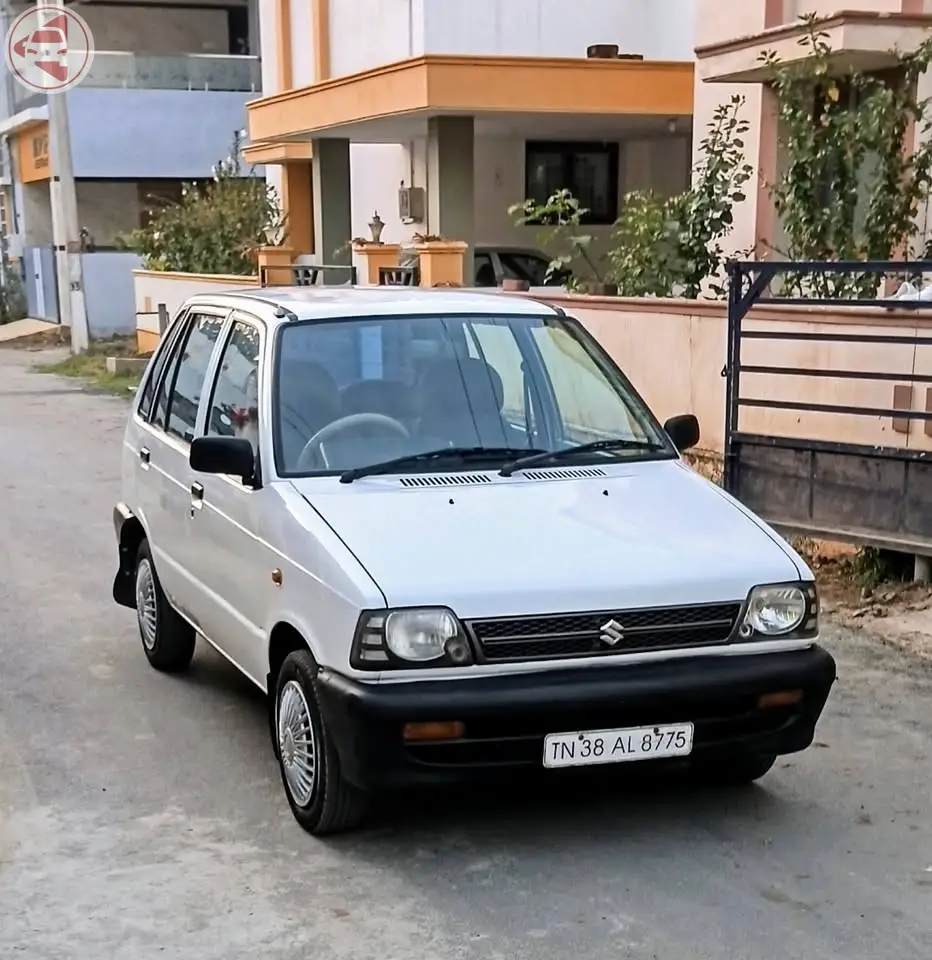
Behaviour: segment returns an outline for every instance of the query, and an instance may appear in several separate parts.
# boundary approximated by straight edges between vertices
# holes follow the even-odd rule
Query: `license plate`
[[[691,722],[654,726],[552,734],[545,736],[543,763],[545,768],[556,768],[657,759],[690,755],[692,750],[694,726]]]

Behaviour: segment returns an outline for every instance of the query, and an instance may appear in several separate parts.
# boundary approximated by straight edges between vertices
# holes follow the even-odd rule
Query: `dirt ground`
[[[820,541],[808,541],[794,544],[806,557],[819,583],[823,613],[836,622],[849,628],[866,630],[888,644],[932,660],[932,586],[909,582],[885,582],[873,587],[862,585],[853,566],[857,549],[849,545]]]

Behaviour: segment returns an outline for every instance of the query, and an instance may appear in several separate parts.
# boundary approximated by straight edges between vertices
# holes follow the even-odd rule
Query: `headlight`
[[[778,584],[754,587],[749,596],[744,620],[739,632],[742,637],[747,638],[755,634],[767,637],[784,635],[805,626],[806,632],[818,630],[818,605],[814,584]]]
[[[358,669],[378,670],[419,666],[461,666],[473,663],[472,648],[460,622],[451,610],[439,608],[416,608],[367,612],[361,617],[350,662]]]

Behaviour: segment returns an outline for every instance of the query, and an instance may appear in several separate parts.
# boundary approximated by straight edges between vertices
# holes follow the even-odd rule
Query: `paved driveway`
[[[190,675],[173,679],[153,673],[142,658],[131,613],[114,607],[109,595],[115,555],[109,512],[118,494],[118,453],[125,403],[25,369],[35,355],[0,350],[0,957],[81,960],[273,960],[308,957],[362,960],[702,960],[824,960],[928,960],[932,953],[932,680],[926,668],[854,635],[830,629],[827,642],[839,658],[840,678],[813,750],[785,761],[757,787],[739,794],[696,793],[679,784],[608,786],[596,792],[427,798],[416,808],[402,808],[367,831],[321,843],[305,835],[291,820],[278,783],[260,697],[211,651],[200,648]]]

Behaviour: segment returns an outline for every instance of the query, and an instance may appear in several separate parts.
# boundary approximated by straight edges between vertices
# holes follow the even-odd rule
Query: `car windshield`
[[[280,476],[340,474],[404,458],[391,472],[410,470],[483,469],[541,451],[565,451],[598,441],[630,441],[580,452],[578,462],[569,454],[561,454],[561,463],[591,463],[676,456],[668,438],[631,386],[577,321],[556,316],[437,315],[400,317],[396,316],[289,322],[280,328],[275,351],[272,406],[276,465]]]

